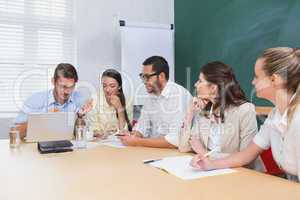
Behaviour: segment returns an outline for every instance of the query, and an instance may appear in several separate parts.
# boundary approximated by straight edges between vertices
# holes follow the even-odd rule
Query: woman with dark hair
[[[104,71],[101,77],[101,86],[99,94],[97,104],[88,116],[88,120],[91,128],[93,132],[96,137],[104,138],[113,133],[115,133],[119,130],[123,130],[125,129],[131,131],[132,127],[130,121],[132,111],[131,110],[132,108],[127,105],[123,91],[121,74],[117,71],[113,69],[109,69]],[[131,112],[127,113],[127,108],[129,108]]]
[[[275,106],[270,113],[251,143],[242,151],[236,152],[225,158],[212,160],[201,154],[194,157],[191,163],[192,166],[199,170],[208,170],[232,167],[239,167],[245,165],[250,162],[265,150],[271,147],[273,157],[276,162],[286,174],[287,178],[290,180],[299,182],[300,174],[300,112],[299,106],[300,102],[300,48],[280,47],[266,49],[263,53],[256,61],[254,68],[255,75],[252,83],[256,90],[256,95],[260,98],[268,100]]]
[[[199,154],[203,155],[209,151],[214,152],[210,155],[211,159],[224,157],[234,152],[239,151],[247,147],[257,132],[256,114],[254,105],[248,102],[244,93],[235,77],[232,68],[222,62],[216,61],[203,65],[200,71],[199,79],[195,84],[197,95],[194,99],[193,103],[188,110],[182,130],[179,136],[179,149],[181,152],[194,151]],[[260,161],[257,161],[256,169],[262,170],[262,166]]]

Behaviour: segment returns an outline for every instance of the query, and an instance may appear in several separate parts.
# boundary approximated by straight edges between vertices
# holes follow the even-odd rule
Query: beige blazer
[[[212,153],[210,157],[212,159],[222,158],[227,156],[232,153],[240,151],[248,146],[257,132],[257,125],[255,107],[252,103],[245,103],[241,105],[236,107],[231,107],[225,110],[224,132],[221,136],[220,142],[221,152]],[[196,135],[204,147],[207,148],[209,140],[210,129],[209,124],[209,120],[208,118],[197,113],[194,116],[191,124],[184,124],[179,135],[179,147],[178,147],[181,152],[186,152],[193,151],[189,142],[191,135]],[[261,160],[255,163],[255,168],[260,171],[264,170]]]

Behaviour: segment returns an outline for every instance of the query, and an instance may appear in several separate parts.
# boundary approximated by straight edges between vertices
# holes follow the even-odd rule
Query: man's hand
[[[24,140],[25,136],[26,138],[27,126],[27,122],[23,122],[25,123],[20,123],[16,124],[17,128],[19,131],[20,136],[21,140]]]
[[[104,135],[106,134],[102,131],[98,130],[94,130],[93,135],[95,137],[98,139],[106,139],[107,135]]]
[[[142,139],[139,137],[134,135],[130,135],[126,134],[124,136],[120,136],[118,137],[124,145],[129,146],[137,146],[139,145],[139,141]]]
[[[78,116],[81,117],[88,113],[89,112],[90,112],[93,107],[93,99],[91,99],[87,101],[86,102],[80,109],[78,113]]]

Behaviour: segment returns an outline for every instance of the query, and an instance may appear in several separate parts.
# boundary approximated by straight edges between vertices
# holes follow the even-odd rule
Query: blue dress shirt
[[[27,122],[29,112],[30,113],[43,113],[52,112],[55,110],[61,112],[78,112],[83,104],[84,101],[82,97],[79,92],[75,91],[71,94],[70,98],[63,104],[58,103],[55,99],[53,93],[53,89],[50,90],[42,92],[39,92],[34,94],[26,100],[19,114],[14,121],[16,123],[22,123]]]

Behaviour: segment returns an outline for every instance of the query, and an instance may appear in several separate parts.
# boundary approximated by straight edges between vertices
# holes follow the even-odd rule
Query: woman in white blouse
[[[181,152],[186,152],[192,150],[201,155],[207,153],[209,150],[214,152],[209,156],[214,159],[225,157],[232,153],[240,151],[247,147],[257,132],[257,125],[255,109],[254,105],[248,102],[244,93],[236,79],[231,67],[219,61],[208,63],[201,67],[200,71],[199,80],[196,82],[195,87],[197,94],[193,103],[188,110],[182,130],[179,136],[179,145],[178,147]],[[258,159],[254,167],[258,170],[263,170],[262,164]]]
[[[299,106],[300,98],[299,94],[300,86],[300,49],[284,47],[278,47],[265,50],[262,56],[257,59],[255,66],[255,76],[252,83],[255,87],[257,96],[271,101],[275,106],[258,133],[248,147],[225,158],[221,159],[212,160],[206,157],[202,154],[199,154],[193,158],[191,165],[200,170],[206,170],[230,167],[237,167],[242,166],[250,162],[254,159],[265,149],[271,147],[274,159],[277,163],[287,174],[289,178],[297,181],[300,174],[300,110]]]
[[[119,130],[127,130],[131,131],[132,127],[130,121],[132,113],[132,107],[126,102],[122,87],[122,81],[121,74],[117,71],[113,69],[109,69],[104,71],[101,77],[101,84],[97,103],[93,110],[88,114],[88,120],[90,124],[90,128],[93,132],[96,137],[100,138],[104,138],[113,133],[115,133]]]

